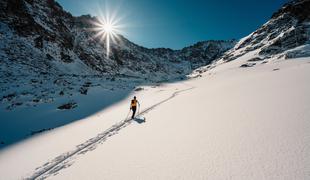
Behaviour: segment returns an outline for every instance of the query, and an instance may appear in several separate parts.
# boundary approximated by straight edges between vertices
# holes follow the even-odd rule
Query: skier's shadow
[[[147,122],[145,120],[145,118],[137,117],[136,116],[133,120],[140,124]]]

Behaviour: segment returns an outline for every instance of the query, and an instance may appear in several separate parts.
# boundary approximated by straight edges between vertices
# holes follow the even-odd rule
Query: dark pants
[[[136,106],[133,106],[132,109],[133,113],[132,114],[132,119],[134,119],[136,111]]]

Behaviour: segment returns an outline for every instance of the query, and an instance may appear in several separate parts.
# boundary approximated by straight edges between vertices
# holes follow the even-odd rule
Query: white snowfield
[[[105,110],[83,120],[43,133],[0,151],[0,179],[75,179],[146,179],[151,180],[166,179],[242,179],[246,180],[253,179],[306,180],[310,178],[310,58],[304,58],[285,60],[274,60],[264,64],[259,62],[253,67],[240,68],[240,65],[246,63],[247,57],[245,56],[234,61],[220,65],[201,74],[202,78],[168,84],[154,88],[146,86],[144,90],[135,93],[142,106],[141,111],[147,122],[138,122],[124,119],[129,110],[129,101],[133,94],[127,98]]]

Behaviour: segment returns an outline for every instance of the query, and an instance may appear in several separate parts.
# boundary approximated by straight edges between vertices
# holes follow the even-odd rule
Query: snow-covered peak
[[[303,57],[310,56],[310,52],[304,49],[309,49],[310,37],[310,0],[296,0],[286,4],[275,13],[272,16],[272,18],[258,29],[249,35],[241,39],[230,51],[226,52],[220,60],[226,61],[230,61],[242,56],[250,52],[256,51],[256,56],[262,59],[273,58],[286,58]],[[296,48],[298,47],[304,47],[302,48]]]

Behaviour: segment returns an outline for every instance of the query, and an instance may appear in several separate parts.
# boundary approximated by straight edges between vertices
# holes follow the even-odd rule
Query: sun
[[[102,25],[102,27],[103,31],[104,31],[108,34],[114,34],[115,32],[115,26],[111,23],[106,23]]]
[[[121,23],[122,17],[117,16],[117,12],[112,13],[108,13],[111,11],[107,10],[106,10],[104,15],[101,11],[99,14],[101,14],[95,18],[96,20],[92,22],[93,26],[94,27],[90,29],[95,32],[94,38],[98,39],[102,42],[106,42],[104,44],[106,48],[106,53],[107,59],[109,59],[111,44],[112,43],[120,42],[121,39],[119,34],[124,33],[120,30],[124,28],[124,24]]]

